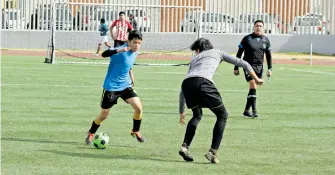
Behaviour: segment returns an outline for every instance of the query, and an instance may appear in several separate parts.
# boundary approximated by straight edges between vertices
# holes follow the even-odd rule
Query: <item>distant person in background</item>
[[[126,44],[128,39],[128,32],[132,31],[133,29],[131,25],[125,18],[125,12],[121,11],[120,13],[119,11],[119,19],[114,21],[110,28],[110,30],[111,36],[114,41],[114,48]]]
[[[76,17],[73,18],[73,24],[75,29],[77,26],[77,30],[86,30],[86,31],[88,30],[88,26],[89,16],[81,13],[81,11],[77,11],[77,13]]]
[[[95,55],[98,56],[100,51],[101,47],[102,44],[106,44],[104,45],[109,48],[111,47],[108,41],[108,37],[107,34],[109,30],[104,18],[101,18],[100,21],[100,25],[99,29],[100,33],[100,37],[99,39],[97,51],[96,51]]]
[[[37,30],[38,21],[38,17],[37,10],[36,11],[33,15],[32,13],[31,16],[30,23],[27,24],[27,29],[29,29],[29,28],[33,30],[33,29]]]
[[[2,29],[7,29],[8,28],[7,25],[7,20],[5,20],[5,12],[3,8],[2,11]]]
[[[137,23],[136,19],[135,19],[133,14],[130,14],[129,17],[130,24],[131,24],[134,30],[138,29],[137,28]]]

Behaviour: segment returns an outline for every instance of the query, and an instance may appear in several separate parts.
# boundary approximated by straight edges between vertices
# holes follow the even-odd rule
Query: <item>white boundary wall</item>
[[[310,53],[310,43],[313,42],[313,52],[322,54],[335,55],[335,35],[268,35],[272,45],[273,52],[297,52]],[[49,31],[1,31],[1,44],[2,48],[17,49],[35,49],[46,50],[48,41]],[[180,39],[190,41],[189,46],[192,42],[195,34],[177,33],[144,33],[144,43],[141,50],[143,51],[158,50],[175,50],[176,46],[172,47],[174,43],[178,43]],[[228,52],[236,52],[238,45],[245,34],[203,34],[202,36],[211,40],[215,47],[222,49]],[[74,38],[92,38],[92,50],[97,46],[95,40],[98,33],[94,32],[56,32],[57,37],[56,42],[57,44],[57,40],[63,37]],[[88,49],[87,42],[77,42],[79,48]],[[186,42],[182,42],[183,46],[179,47],[185,47]],[[61,46],[57,45],[66,49],[66,45]]]

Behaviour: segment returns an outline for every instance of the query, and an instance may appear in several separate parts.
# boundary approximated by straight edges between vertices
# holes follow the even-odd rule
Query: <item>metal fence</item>
[[[200,29],[202,33],[250,33],[253,29],[253,22],[259,19],[263,20],[265,33],[270,34],[317,34],[322,35],[335,34],[335,0],[64,0],[61,6],[56,8],[57,20],[57,30],[74,31],[97,31],[99,18],[107,16],[109,23],[118,18],[118,12],[122,10],[126,11],[126,15],[133,14],[140,30],[144,32],[196,32]],[[51,18],[51,4],[55,1],[49,0],[2,0],[2,30],[49,30]],[[187,10],[179,10],[178,6],[197,6],[203,9],[201,15],[194,13],[191,8]],[[108,10],[101,11],[99,4],[112,4]],[[125,4],[132,8],[125,9],[115,4]],[[65,3],[80,3],[75,5],[67,4]],[[156,8],[160,5],[169,7]]]

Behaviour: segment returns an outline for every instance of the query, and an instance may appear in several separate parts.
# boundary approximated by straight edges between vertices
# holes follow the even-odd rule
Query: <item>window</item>
[[[307,17],[308,18],[299,18],[297,24],[299,26],[319,26],[321,25],[321,21],[317,18],[313,17],[315,18],[311,18]]]
[[[107,21],[108,20],[114,20],[118,18],[118,12],[114,11],[98,11],[96,15],[95,16],[94,20],[101,20],[99,19],[103,18]]]
[[[6,12],[7,17],[8,15],[9,20],[18,20],[17,17],[17,12],[13,12],[9,11],[10,12]]]
[[[70,18],[71,20],[71,12],[67,9],[57,9],[56,12],[56,19],[61,20],[68,20]],[[48,16],[49,20],[52,18],[51,9],[44,9],[44,20],[46,20],[47,16]],[[42,18],[42,13],[43,13],[41,9],[40,11],[40,18]],[[48,15],[47,14],[45,13],[48,13]]]
[[[142,10],[134,9],[132,10],[127,10],[127,14],[130,15],[128,14],[132,14],[136,17],[142,17],[146,16],[145,12]]]
[[[261,20],[265,22],[263,23],[275,23],[274,17],[270,15],[266,14],[262,15],[262,14],[258,15],[246,15],[248,16],[242,15],[240,16],[240,20],[244,22],[242,23],[253,23],[257,20]],[[243,19],[244,16],[244,21]]]

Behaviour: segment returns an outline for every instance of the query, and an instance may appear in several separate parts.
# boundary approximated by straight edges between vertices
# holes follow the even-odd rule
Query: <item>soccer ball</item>
[[[103,133],[99,133],[95,135],[93,141],[93,145],[98,149],[103,149],[107,148],[107,147],[109,143],[109,137],[107,133],[101,132]]]

